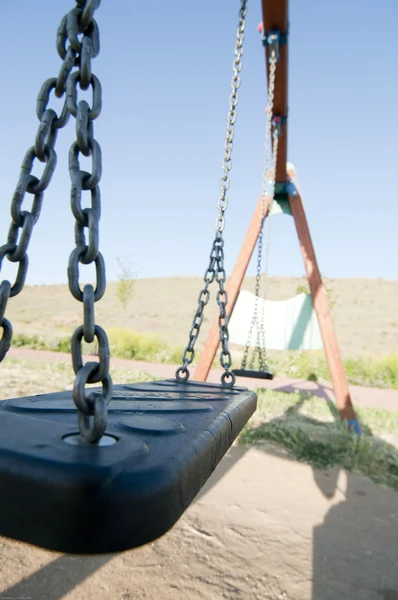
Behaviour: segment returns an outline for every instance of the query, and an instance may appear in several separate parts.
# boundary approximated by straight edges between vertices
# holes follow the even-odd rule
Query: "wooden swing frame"
[[[285,190],[285,198],[288,202],[294,220],[314,306],[318,320],[326,358],[338,408],[341,419],[347,420],[353,427],[357,428],[357,419],[352,403],[343,363],[329,308],[327,297],[318,265],[310,232],[299,189],[292,182],[295,172],[287,167],[287,139],[288,127],[287,123],[288,95],[288,0],[262,0],[263,26],[263,34],[267,35],[271,31],[279,32],[283,41],[279,47],[279,59],[276,71],[274,99],[274,116],[280,117],[280,130],[275,181],[278,186]],[[248,230],[230,278],[227,284],[228,302],[226,309],[228,317],[232,314],[242,284],[262,227],[261,216],[263,199],[261,196],[258,201]],[[207,380],[212,364],[220,342],[218,320],[214,320],[194,376],[194,380],[203,382]],[[269,49],[266,44],[266,53],[267,78],[269,81]],[[270,199],[265,197],[264,218],[268,215]]]

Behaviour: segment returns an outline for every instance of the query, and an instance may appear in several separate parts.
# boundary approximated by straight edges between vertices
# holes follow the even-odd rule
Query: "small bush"
[[[119,328],[109,330],[109,338],[111,354],[118,357],[151,362],[170,363],[178,363],[181,361],[182,349],[169,347],[162,338],[154,334],[137,333],[131,330]]]
[[[69,353],[71,349],[71,338],[69,337],[64,337],[58,341],[56,347],[56,351],[61,352]]]
[[[12,345],[16,347],[28,347],[34,349],[40,350],[44,350],[48,348],[48,346],[43,338],[38,337],[40,336],[34,335],[30,336],[22,334],[13,334]]]
[[[309,374],[307,378],[308,381],[316,382],[318,381],[318,377],[317,377],[316,373],[313,373],[313,372]]]
[[[169,345],[161,338],[154,334],[137,333],[128,329],[116,328],[108,331],[112,356],[145,361],[173,364],[180,364],[184,348]],[[271,353],[267,358],[267,367],[278,376],[293,377],[315,382],[321,379],[329,380],[330,378],[326,361],[322,351],[285,351]],[[344,360],[345,371],[350,384],[371,387],[398,389],[398,353],[376,359],[372,358],[358,358],[352,357]],[[37,335],[14,334],[12,344],[16,347],[27,347],[39,350],[50,350],[70,353],[70,337],[66,336],[60,339],[49,341]],[[91,354],[96,352],[96,344],[87,344],[83,342],[82,353]],[[218,350],[213,362],[212,368],[220,368],[219,355]],[[236,366],[240,364],[240,360],[235,356],[232,365]],[[195,354],[194,364],[198,362],[200,354],[198,350]],[[255,360],[254,369],[258,369],[258,360]]]
[[[132,270],[131,262],[124,263],[121,259],[118,258],[117,261],[122,271],[118,274],[118,282],[116,288],[116,295],[118,299],[122,306],[123,310],[126,310],[127,305],[131,300],[133,296],[134,292],[135,280]]]

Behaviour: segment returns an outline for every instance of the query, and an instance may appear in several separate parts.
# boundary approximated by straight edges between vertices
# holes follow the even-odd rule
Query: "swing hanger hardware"
[[[272,55],[272,51],[274,51],[278,62],[280,57],[280,45],[287,45],[288,31],[282,33],[278,30],[271,30],[266,34],[262,34],[262,42],[263,46],[269,48],[270,55]]]
[[[283,181],[281,182],[276,182],[275,185],[275,196],[299,197],[298,196],[298,191],[295,185],[292,181]]]
[[[282,116],[278,115],[274,115],[272,118],[272,125],[273,135],[275,134],[280,138],[282,134],[282,127],[286,125],[287,121],[287,115]]]

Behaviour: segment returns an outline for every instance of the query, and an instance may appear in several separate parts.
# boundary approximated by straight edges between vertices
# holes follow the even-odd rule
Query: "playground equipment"
[[[194,498],[256,408],[256,394],[235,385],[228,345],[228,317],[240,286],[226,288],[223,233],[238,97],[247,0],[241,0],[225,146],[215,237],[187,347],[175,380],[114,386],[109,373],[109,347],[106,333],[95,321],[94,308],[105,292],[105,267],[98,241],[100,211],[101,148],[94,137],[94,122],[101,112],[101,84],[92,71],[92,60],[99,54],[99,30],[94,16],[101,0],[76,0],[76,5],[62,20],[57,32],[57,50],[63,62],[58,75],[43,84],[37,99],[37,115],[40,121],[34,145],[26,153],[11,206],[12,221],[7,242],[0,249],[0,267],[4,257],[19,264],[15,284],[5,280],[0,283],[0,322],[3,332],[0,342],[0,360],[4,359],[12,340],[12,326],[4,316],[8,300],[22,291],[28,267],[27,250],[34,226],[39,218],[44,195],[56,167],[56,138],[71,116],[75,118],[76,138],[68,154],[71,185],[70,201],[75,220],[75,244],[68,263],[68,280],[71,293],[83,306],[83,323],[73,334],[71,341],[72,364],[76,375],[73,391],[7,400],[0,406],[0,534],[57,551],[79,553],[98,553],[119,551],[146,543],[163,534],[173,525]],[[221,363],[224,370],[220,385],[205,384],[207,365],[200,364],[198,382],[189,382],[189,367],[194,357],[194,349],[210,294],[209,286],[215,279],[218,285],[217,344],[209,352],[207,360],[222,340]],[[296,220],[303,229],[306,223],[299,194],[286,179],[286,92],[276,80],[273,124],[278,113],[283,117],[276,137],[274,178],[283,195],[287,194]],[[271,30],[280,59],[279,76],[285,82],[287,58],[286,47],[287,0],[263,3],[266,43]],[[269,207],[269,199],[264,196],[260,201],[245,253],[248,262],[257,237]],[[96,271],[96,285],[79,286],[79,264],[93,264]],[[321,281],[312,272],[311,286],[317,310],[326,308]],[[89,343],[98,341],[98,359],[83,364],[82,339]],[[47,106],[53,89],[57,98],[63,98],[63,107],[59,115]],[[79,154],[92,158],[92,173],[80,169]],[[92,88],[92,106],[79,98],[79,89],[86,90]],[[39,179],[31,174],[35,159],[45,165]],[[21,210],[26,194],[34,195],[31,211]],[[354,419],[348,396],[342,416]],[[90,206],[83,209],[82,200],[88,194]],[[239,269],[242,278],[245,273],[240,260]],[[236,268],[231,282],[237,281]],[[302,229],[300,239],[309,233]]]
[[[265,219],[277,203],[278,212],[290,213],[293,217],[299,240],[313,303],[316,313],[337,405],[341,418],[347,422],[350,429],[359,433],[359,425],[353,408],[343,364],[331,317],[326,294],[317,262],[294,168],[287,163],[287,143],[288,121],[287,115],[288,79],[288,0],[269,2],[262,0],[263,22],[259,28],[266,51],[267,76],[269,83],[274,76],[274,92],[272,108],[273,127],[277,132],[278,144],[273,158],[275,167],[273,171],[274,181],[271,186],[271,192],[266,195],[262,193],[257,203],[251,223],[227,286],[228,302],[226,312],[228,319],[232,315],[246,271],[258,239],[261,238]],[[219,343],[216,326],[214,322],[208,337],[195,374],[195,381],[206,381]],[[275,73],[271,73],[274,68],[273,52],[277,57]],[[255,372],[250,376],[256,376]]]

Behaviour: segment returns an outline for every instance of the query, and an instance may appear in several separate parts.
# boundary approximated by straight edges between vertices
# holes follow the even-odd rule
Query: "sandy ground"
[[[69,600],[109,599],[132,600],[150,599],[173,600],[268,600],[398,600],[398,493],[375,485],[364,477],[336,470],[326,472],[314,471],[310,466],[295,462],[267,447],[246,448],[235,445],[223,460],[194,503],[171,531],[153,544],[121,554],[86,557],[60,555],[0,537],[0,599],[55,600],[61,598]],[[390,390],[370,390],[353,386],[351,390],[356,403],[398,410],[398,392]],[[312,392],[330,397],[330,385],[277,378],[266,384],[280,390],[311,388]],[[37,352],[22,348],[10,350],[10,357],[50,361],[70,360],[68,355]],[[122,367],[150,371],[164,378],[172,375],[172,365],[157,365],[114,359]],[[219,373],[213,372],[211,378],[217,380]]]
[[[96,557],[83,557],[59,555],[2,538],[0,542],[0,598],[30,598],[36,600],[54,600],[60,598],[71,600],[145,599],[184,600],[242,599],[247,600],[338,600],[398,600],[398,493],[378,487],[365,478],[336,471],[314,472],[311,467],[291,461],[269,449],[233,447],[215,472],[202,492],[173,530],[153,544],[121,554]]]

